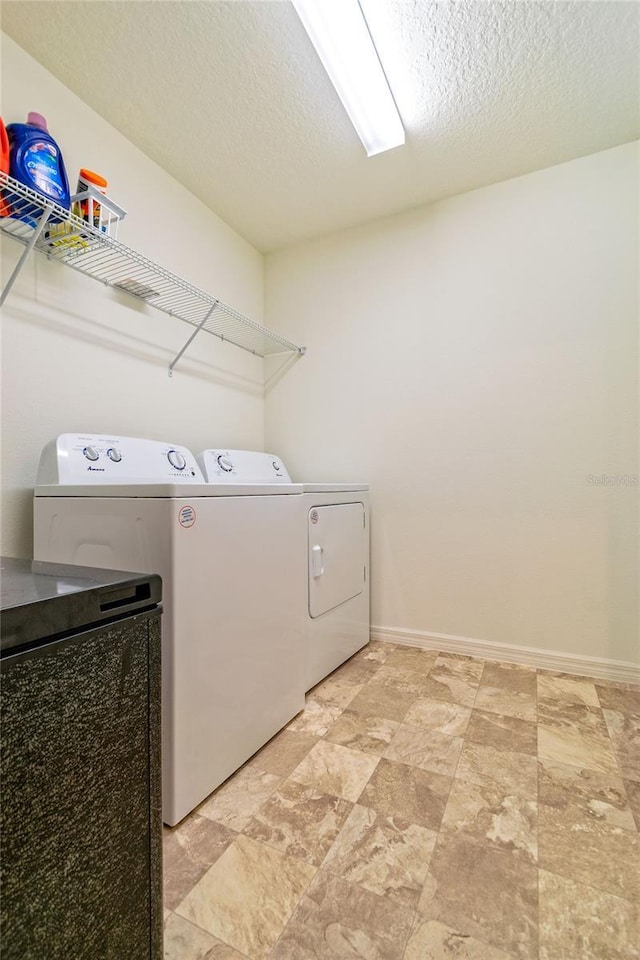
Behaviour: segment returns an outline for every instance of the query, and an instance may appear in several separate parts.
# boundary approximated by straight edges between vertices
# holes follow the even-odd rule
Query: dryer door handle
[[[323,557],[323,546],[316,544],[311,548],[311,560],[312,574],[313,578],[318,579],[324,574]]]

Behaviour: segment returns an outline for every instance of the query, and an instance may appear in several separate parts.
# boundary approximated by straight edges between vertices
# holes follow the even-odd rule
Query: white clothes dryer
[[[366,484],[305,484],[301,498],[306,526],[307,557],[305,689],[309,690],[366,644],[370,638],[369,554],[370,550],[369,519],[369,490]]]
[[[369,489],[366,483],[302,483],[302,495],[297,499],[301,527],[304,532],[304,545],[299,557],[306,577],[300,599],[305,625],[305,691],[314,686],[367,643],[370,637],[369,538]],[[265,479],[285,485],[291,483],[289,474],[280,457],[249,451],[212,449],[202,452],[197,459],[207,482],[232,482],[235,470],[257,461],[261,463]]]
[[[205,482],[195,459],[185,447],[132,438],[66,434],[51,442],[42,452],[34,501],[34,559],[160,574],[163,581],[162,651],[163,667],[163,820],[171,826],[179,822],[304,707],[303,617],[297,600],[306,580],[296,557],[305,544],[299,521],[300,484],[266,482],[248,469],[236,469],[232,483]]]

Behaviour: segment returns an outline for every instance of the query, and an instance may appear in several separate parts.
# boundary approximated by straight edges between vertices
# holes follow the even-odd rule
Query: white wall
[[[263,447],[263,362],[204,333],[198,338],[169,380],[167,366],[193,329],[37,255],[28,263],[7,301],[2,318],[2,415],[3,469],[2,554],[28,557],[31,553],[31,495],[40,451],[45,442],[60,432],[91,431],[156,438],[199,449],[213,445]],[[70,182],[74,187],[80,165],[98,171],[109,179],[111,196],[128,211],[119,238],[254,319],[262,322],[263,257],[8,38],[1,34],[2,72],[2,115],[6,123],[24,120],[29,109],[43,113],[63,152]],[[5,281],[22,250],[16,242],[3,238],[2,274]]]
[[[638,475],[638,211],[637,146],[627,145],[270,255],[266,263],[266,317],[282,334],[308,346],[308,356],[269,386],[266,405],[266,445],[282,456],[296,479],[368,479],[372,488],[372,624],[438,633],[625,661],[638,661],[637,583],[638,486],[589,484],[588,475]]]

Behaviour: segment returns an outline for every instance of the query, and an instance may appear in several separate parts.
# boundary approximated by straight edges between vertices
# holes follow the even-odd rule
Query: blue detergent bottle
[[[27,117],[27,123],[11,123],[6,127],[10,146],[10,176],[67,210],[70,208],[70,193],[68,180],[60,149],[55,141],[48,132],[46,119],[37,113],[30,112]],[[32,210],[31,213],[37,215],[37,211]]]

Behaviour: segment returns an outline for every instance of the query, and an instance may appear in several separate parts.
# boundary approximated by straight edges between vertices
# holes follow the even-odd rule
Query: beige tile
[[[407,821],[385,816],[371,809],[356,804],[322,866],[346,880],[360,885],[369,891],[413,907],[417,904],[426,875],[429,860],[436,842],[437,833]]]
[[[536,797],[537,787],[537,767],[535,757],[521,753],[502,751],[491,747],[465,740],[456,773],[456,778],[514,794],[531,800]]]
[[[396,901],[374,894],[358,885],[349,883],[323,869],[313,882],[268,960],[401,960],[415,912]]]
[[[381,755],[387,747],[399,725],[397,721],[374,716],[368,716],[346,709],[338,718],[324,738],[331,742],[336,743],[369,753]]]
[[[424,699],[417,699],[409,708],[403,722],[407,724],[417,726],[423,729],[449,736],[464,736],[471,716],[471,709],[454,703],[448,703],[443,701]]]
[[[207,933],[184,919],[168,911],[164,923],[164,960],[202,960],[211,947],[215,945],[216,940]]]
[[[337,671],[323,680],[307,693],[307,702],[314,701],[324,705],[344,709],[355,697],[363,687],[365,683],[351,683],[348,679],[342,677]]]
[[[588,679],[592,679],[597,686],[607,686],[619,690],[628,690],[640,692],[640,681],[633,682],[629,681],[615,680],[611,678],[599,678],[586,678]]]
[[[302,713],[177,828],[165,832],[165,909],[167,926],[164,960],[427,960],[640,960],[631,900],[640,898],[640,687],[373,641],[313,689]],[[540,867],[540,951],[538,956],[536,879]]]
[[[371,659],[352,657],[343,663],[332,675],[342,682],[360,686],[371,681],[378,672],[381,666],[381,662]]]
[[[452,669],[456,669],[479,680],[488,662],[479,658],[450,652],[438,651],[437,664],[448,664]]]
[[[637,832],[620,828],[604,820],[594,818],[581,806],[574,804],[557,807],[539,804],[539,864],[542,869],[630,900],[640,897],[640,846]]]
[[[474,706],[484,711],[513,717],[533,722],[536,720],[536,670],[515,665],[488,663],[485,668]]]
[[[265,772],[281,777],[286,777],[298,764],[314,745],[318,738],[306,733],[283,729],[249,760],[249,765]]]
[[[640,957],[640,933],[637,920],[637,911],[632,903],[608,894],[589,886],[541,870],[539,877],[540,960],[635,960]]]
[[[368,644],[362,648],[355,654],[353,659],[359,659],[372,660],[380,663],[384,663],[391,652],[396,649],[396,645],[389,642],[377,640],[370,640]]]
[[[532,722],[536,722],[536,676],[534,671],[513,667],[509,668],[495,664],[487,664],[482,679],[475,702],[474,707],[486,712],[509,716]]]
[[[436,920],[452,928],[461,937],[471,937],[523,960],[537,960],[537,868],[523,858],[512,857],[487,842],[481,842],[463,835],[442,831],[433,854],[419,906],[419,913],[423,920]]]
[[[176,910],[179,914],[229,945],[253,958],[264,958],[274,945],[315,873],[315,868],[299,859],[285,855],[274,849],[245,836],[239,836],[204,876]]]
[[[622,779],[614,772],[603,773],[585,768],[541,759],[538,769],[538,797],[540,802],[552,807],[563,808],[572,804],[581,808],[590,819],[604,821],[615,827],[634,830],[633,818]]]
[[[228,945],[223,943],[183,918],[170,912],[165,920],[164,933],[164,960],[246,960],[243,956]]]
[[[386,662],[387,665],[414,672],[417,674],[424,675],[428,674],[434,665],[438,655],[437,651],[428,650],[406,646],[397,646],[395,650],[387,657]]]
[[[473,708],[466,734],[466,739],[474,742],[493,747],[499,750],[524,753],[535,756],[537,752],[537,729],[534,723],[514,717],[485,711]]]
[[[624,783],[630,808],[634,818],[637,829],[640,831],[640,782],[627,780]]]
[[[614,710],[623,714],[640,718],[640,685],[617,685],[600,683],[596,682],[596,689],[602,709]]]
[[[603,713],[620,771],[625,778],[640,781],[640,716],[636,717],[613,710],[605,709]]]
[[[410,668],[397,665],[390,665],[388,659],[385,664],[381,665],[375,677],[375,685],[389,687],[393,691],[398,691],[404,694],[410,694],[414,698],[420,696],[424,691],[427,675],[418,673]]]
[[[431,671],[425,680],[421,694],[423,698],[443,701],[469,707],[473,706],[482,674],[483,665],[481,661],[447,655],[439,655]]]
[[[376,716],[400,722],[415,698],[413,694],[401,691],[396,688],[373,681],[364,687],[349,704],[349,710],[369,716]]]
[[[223,825],[193,813],[178,826],[172,829],[165,828],[163,832],[163,852],[164,906],[172,910],[177,906],[211,865],[218,859],[233,840],[236,835],[232,830]]]
[[[512,955],[470,936],[458,933],[455,929],[435,920],[419,921],[409,941],[403,960],[512,960]]]
[[[293,731],[306,733],[313,736],[320,737],[324,736],[340,715],[343,708],[335,705],[320,702],[307,697],[304,710],[299,714],[288,724],[287,729]]]
[[[475,707],[486,712],[493,712],[497,714],[515,717],[532,723],[536,721],[536,697],[520,691],[503,690],[486,686],[481,686],[475,701]]]
[[[238,952],[228,945],[220,941],[215,944],[204,957],[204,960],[250,960],[245,955]],[[179,960],[187,960],[183,955]]]
[[[376,810],[388,816],[395,816],[423,826],[431,830],[439,830],[451,784],[451,778],[383,758],[364,790],[360,799],[360,804]]]
[[[618,768],[609,738],[605,736],[598,730],[592,730],[585,726],[552,726],[541,722],[538,726],[538,755],[541,760],[549,760],[599,771],[616,773]]]
[[[581,678],[543,673],[539,673],[537,679],[538,701],[551,700],[559,700],[568,703],[579,703],[598,708],[600,705],[594,682],[586,680]]]
[[[312,864],[320,865],[351,811],[352,804],[335,796],[330,796],[290,780],[281,785],[243,832],[254,839],[264,842],[283,852],[300,858]]]
[[[565,701],[548,699],[538,703],[538,723],[551,727],[564,728],[574,730],[588,731],[592,734],[598,734],[606,740],[608,733],[602,710],[598,708],[579,703],[570,703]]]
[[[489,842],[498,849],[515,856],[521,856],[534,864],[537,860],[537,801],[532,798],[525,798],[485,784],[479,785],[456,779],[453,783],[442,822],[442,829],[451,832],[460,832],[481,841]]]
[[[459,737],[453,737],[412,726],[401,724],[384,754],[387,759],[395,760],[450,777],[454,776],[464,741]]]
[[[378,763],[378,757],[325,741],[319,741],[290,775],[292,780],[307,785],[321,792],[333,795],[352,802],[357,801],[362,791]]]
[[[482,677],[482,685],[506,691],[519,692],[535,696],[537,683],[537,672],[534,668],[517,664],[494,662],[486,662]]]
[[[223,824],[236,831],[241,831],[250,821],[263,804],[273,792],[281,781],[280,777],[263,772],[256,768],[248,766],[241,769],[213,793],[197,810],[198,814]]]

